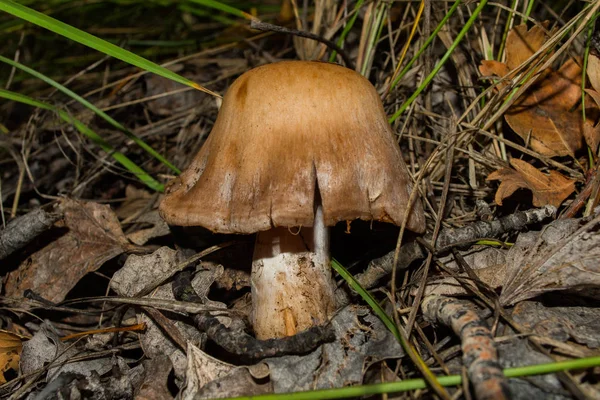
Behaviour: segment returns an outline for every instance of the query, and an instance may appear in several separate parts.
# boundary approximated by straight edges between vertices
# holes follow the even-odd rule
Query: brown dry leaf
[[[560,156],[571,155],[582,146],[582,137],[594,137],[593,120],[583,122],[580,109],[575,109],[581,98],[581,69],[574,60],[569,60],[557,71],[548,69],[538,76],[536,82],[505,112],[505,119],[514,131],[534,150],[546,156]],[[479,68],[480,72],[486,76],[494,75],[508,79],[512,78],[510,73],[522,64],[543,46],[547,36],[542,26],[535,26],[528,30],[524,24],[510,30],[506,42],[506,64],[494,61],[483,61]],[[502,88],[506,84],[500,83],[497,88]]]
[[[6,383],[6,379],[4,376],[4,372],[11,370],[19,371],[19,366],[20,356],[22,349],[22,345],[21,338],[17,335],[8,331],[0,330],[0,373],[0,384]]]
[[[133,220],[144,212],[152,208],[150,202],[154,195],[143,189],[139,189],[132,185],[128,185],[125,190],[125,199],[121,205],[117,208],[114,211],[118,218],[122,220],[128,219]]]
[[[211,356],[200,349],[190,342],[187,342],[187,359],[186,382],[181,397],[183,399],[193,399],[196,395],[204,386],[217,379],[225,376],[235,369],[234,365],[226,363]]]
[[[567,178],[555,170],[546,175],[528,163],[518,159],[513,159],[509,162],[514,169],[504,168],[493,172],[487,177],[487,181],[500,180],[501,183],[496,193],[495,200],[497,204],[501,205],[503,200],[511,195],[518,189],[523,188],[531,190],[533,194],[533,206],[540,207],[546,205],[553,205],[557,207],[575,190],[574,180]]]
[[[135,396],[136,400],[160,400],[173,399],[168,387],[169,374],[173,367],[169,358],[164,354],[152,359],[148,359],[143,362],[145,372],[143,382]]]
[[[84,275],[101,267],[105,262],[126,251],[134,249],[124,236],[117,218],[108,205],[65,199],[62,204],[65,224],[69,231],[64,235],[32,255],[20,265],[18,269],[9,274],[6,283],[6,295],[10,297],[20,297],[26,289],[30,289],[50,301],[57,302],[63,301],[66,295]]]
[[[508,34],[506,40],[506,64],[509,70],[513,70],[518,67],[542,47],[548,37],[543,29],[549,25],[548,20],[540,26],[536,25],[528,30],[526,25],[520,25],[513,28]]]
[[[557,71],[551,72],[541,79],[519,98],[505,114],[505,118],[511,128],[528,143],[532,149],[546,156],[559,156],[572,155],[581,147],[584,126],[580,110],[574,108],[581,99],[581,70],[574,60],[569,60]]]
[[[483,60],[478,68],[483,75],[488,76],[497,75],[495,76],[503,77],[507,75],[510,71],[506,64],[498,61],[492,60]]]
[[[510,71],[507,65],[501,62],[496,61],[492,60],[483,60],[479,68],[480,73],[484,76],[497,76],[501,78],[511,78],[508,76]],[[499,83],[496,87],[499,89],[501,89],[506,86],[506,83]]]
[[[528,30],[526,25],[519,25],[511,30],[507,35],[505,52],[506,56],[506,63],[493,60],[483,60],[479,68],[479,70],[483,76],[491,76],[495,75],[502,78],[506,78],[510,79],[509,73],[518,67],[542,47],[547,37],[543,28],[537,25]],[[548,26],[548,20],[542,24],[544,28]],[[501,83],[497,87],[500,89],[506,85]]]

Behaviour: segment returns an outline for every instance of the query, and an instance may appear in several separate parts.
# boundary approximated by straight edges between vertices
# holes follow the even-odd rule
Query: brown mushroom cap
[[[330,226],[340,221],[357,219],[385,221],[400,225],[404,217],[412,185],[407,169],[386,117],[380,98],[371,83],[356,72],[337,65],[319,62],[287,61],[262,66],[245,73],[234,82],[226,94],[213,129],[200,151],[185,171],[168,186],[166,195],[160,206],[161,215],[170,225],[201,226],[220,233],[252,233],[278,227],[313,226],[315,198],[321,198],[325,223]],[[425,224],[422,206],[417,200],[413,207],[407,228],[417,232],[424,232]]]

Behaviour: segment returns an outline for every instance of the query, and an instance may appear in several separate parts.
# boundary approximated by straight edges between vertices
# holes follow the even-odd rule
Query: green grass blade
[[[364,289],[348,271],[336,260],[332,258],[332,267],[348,284],[351,288],[357,292],[362,298],[373,310],[377,316],[381,319],[384,324],[394,335],[399,340],[401,340],[399,332],[394,322],[381,307],[368,291]]]
[[[411,379],[396,382],[382,383],[376,384],[355,386],[332,389],[327,389],[290,393],[281,393],[239,397],[224,399],[228,400],[320,400],[354,398],[359,398],[362,396],[370,396],[390,393],[405,392],[411,390],[426,389],[427,385],[426,381],[422,379]],[[592,368],[600,366],[600,357],[590,357],[581,359],[534,365],[529,366],[508,368],[503,371],[506,377],[511,378],[545,374],[577,369],[578,370]],[[462,384],[462,377],[459,375],[452,375],[439,377],[440,384],[444,386],[456,386]]]
[[[190,86],[216,97],[220,97],[219,95],[186,78],[185,78],[166,68],[156,64],[133,53],[85,32],[39,12],[10,0],[0,0],[0,11],[4,11],[17,17],[39,26],[84,45],[147,71],[152,72],[164,77],[185,85]]]
[[[192,3],[200,5],[221,11],[239,17],[249,20],[255,19],[251,14],[245,12],[226,4],[213,0],[188,0],[188,3]]]
[[[179,10],[189,13],[202,18],[209,18],[216,22],[220,23],[224,25],[233,25],[237,23],[237,19],[230,18],[223,15],[214,13],[211,9],[207,9],[204,7],[199,7],[196,5],[184,4],[180,4],[178,7]]]
[[[446,12],[444,16],[440,22],[436,27],[429,37],[421,47],[418,51],[406,65],[398,75],[398,76],[394,78],[389,90],[392,90],[410,69],[419,57],[424,53],[427,48],[434,40],[450,18],[454,13],[462,2],[462,0],[456,0],[450,9]]]
[[[130,139],[151,155],[179,175],[181,171],[172,164],[165,158],[133,133],[111,117],[91,103],[82,97],[57,82],[46,76],[22,64],[2,56],[0,56],[0,61],[4,62],[14,67],[22,70],[58,89],[58,90],[74,99],[98,115],[111,125],[122,132]]]
[[[518,4],[518,0],[512,0],[509,13],[506,19],[506,21],[499,47],[497,56],[495,59],[502,62],[502,57],[506,43],[507,36],[512,27],[514,23],[515,13]]]
[[[85,135],[110,155],[125,168],[135,175],[136,177],[150,188],[159,192],[164,192],[164,186],[126,156],[122,153],[117,151],[99,135],[88,127],[78,120],[72,117],[66,112],[52,105],[39,101],[18,93],[0,89],[0,97],[32,106],[52,111],[58,114],[60,118],[66,122],[72,124],[81,133]]]
[[[419,95],[429,84],[440,70],[462,40],[482,11],[487,4],[488,0],[482,0],[474,11],[469,19],[457,36],[452,45],[438,62],[430,74],[426,77],[424,81],[417,89],[410,98],[406,100],[394,114],[389,118],[389,122],[392,123],[406,110]]]
[[[431,371],[417,353],[406,337],[404,333],[399,331],[397,326],[368,291],[364,289],[354,277],[336,260],[332,258],[332,267],[369,305],[386,326],[395,336],[409,357],[421,372],[431,387],[439,394],[443,393],[447,396],[446,392],[442,387],[438,379]]]
[[[363,4],[365,0],[358,0],[354,8],[352,16],[344,28],[337,42],[338,47],[344,48],[344,43],[345,39],[354,25],[357,18],[359,14],[359,11]],[[337,51],[333,51],[329,58],[329,62],[334,62],[337,55]]]

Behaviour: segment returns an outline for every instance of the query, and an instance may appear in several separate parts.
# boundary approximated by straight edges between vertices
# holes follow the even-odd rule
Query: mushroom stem
[[[289,229],[280,227],[259,233],[257,236],[252,265],[251,282],[253,308],[251,317],[256,337],[262,339],[290,336],[314,326],[325,324],[335,311],[334,284],[331,274],[329,247],[329,230],[324,223],[322,208],[319,204],[315,212],[314,226],[310,228],[303,228],[297,233],[293,233]]]

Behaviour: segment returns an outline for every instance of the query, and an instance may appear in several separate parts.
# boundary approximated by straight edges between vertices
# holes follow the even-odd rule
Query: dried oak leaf
[[[542,27],[537,25],[528,30],[526,25],[520,25],[512,29],[507,35],[505,52],[506,58],[506,63],[493,60],[483,60],[479,68],[480,71],[483,76],[491,76],[495,75],[502,78],[511,79],[510,72],[517,68],[542,47],[547,37],[546,33],[544,28],[548,26],[548,22],[544,22]],[[504,83],[499,83],[496,88],[500,89],[507,85]]]
[[[543,46],[548,37],[545,28],[550,24],[546,20],[541,26],[537,25],[528,30],[525,24],[514,27],[507,35],[505,51],[506,57],[506,64],[509,70],[514,70],[528,59]]]
[[[557,71],[547,69],[537,76],[537,81],[505,112],[505,119],[512,129],[535,151],[548,156],[560,156],[571,155],[582,146],[582,138],[585,137],[592,146],[596,141],[587,138],[594,137],[594,121],[588,117],[584,124],[580,108],[576,108],[581,98],[581,70],[575,61],[570,59]],[[482,75],[503,77],[503,81],[497,85],[498,90],[503,88],[514,75],[513,71],[520,66],[542,47],[547,37],[545,29],[537,25],[528,30],[524,24],[512,29],[507,36],[506,45],[506,64],[495,61],[483,61],[479,68]]]
[[[495,198],[496,203],[501,205],[503,200],[511,195],[517,190],[521,188],[529,189],[533,194],[533,205],[537,207],[541,207],[545,205],[553,205],[557,207],[575,190],[574,180],[567,178],[555,170],[546,175],[528,163],[518,159],[511,159],[510,164],[515,169],[504,168],[493,172],[487,177],[487,181],[500,180],[501,183],[496,193]]]
[[[486,77],[493,76],[497,76],[503,79],[495,86],[499,90],[505,87],[507,84],[506,82],[511,78],[510,73],[508,66],[504,63],[498,61],[492,60],[483,60],[479,66],[479,70],[482,75]]]
[[[558,156],[573,155],[575,151],[581,148],[584,126],[580,109],[576,108],[581,98],[581,68],[573,60],[569,60],[557,71],[552,71],[540,79],[523,94],[509,109],[505,114],[505,119],[514,131],[528,143],[532,149],[544,155],[551,156]]]
[[[117,218],[108,205],[65,199],[62,204],[64,212],[64,222],[69,231],[58,239],[52,242],[26,259],[17,269],[9,274],[6,283],[6,295],[10,297],[20,297],[26,289],[30,289],[45,298],[53,302],[59,302],[63,300],[70,289],[74,287],[80,279],[88,273],[97,270],[107,261],[128,250],[134,250],[135,246],[131,245],[124,236]]]

